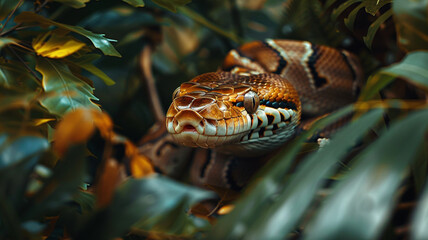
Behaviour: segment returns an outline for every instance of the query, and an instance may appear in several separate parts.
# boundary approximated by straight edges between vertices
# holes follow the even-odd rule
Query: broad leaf
[[[106,85],[110,86],[116,83],[113,79],[112,79],[106,74],[101,70],[94,65],[93,62],[97,60],[100,56],[96,54],[88,54],[82,56],[78,58],[73,58],[71,59],[71,63],[76,65],[82,68],[96,76],[102,80]]]
[[[143,0],[122,0],[125,2],[135,7],[144,7],[145,5]]]
[[[18,45],[18,40],[12,38],[6,37],[0,37],[0,49],[1,49],[7,45],[12,44]]]
[[[88,38],[92,42],[94,46],[102,51],[106,55],[115,56],[120,57],[121,56],[113,46],[110,42],[115,40],[105,38],[103,34],[96,34],[83,28],[79,26],[75,26],[59,23],[49,19],[37,14],[30,12],[23,12],[16,17],[15,16],[15,21],[19,23],[25,23],[29,24],[34,22],[38,23],[42,26],[51,26],[51,25],[59,27],[59,28],[74,32]]]
[[[285,175],[288,171],[293,161],[298,153],[304,142],[316,132],[341,118],[350,114],[353,110],[353,106],[349,106],[315,123],[309,131],[304,133],[297,138],[279,153],[275,158],[270,160],[266,167],[262,171],[259,175],[258,181],[249,186],[250,191],[238,201],[233,211],[218,221],[210,235],[211,239],[241,238],[246,235],[246,232],[255,225],[263,223],[259,220],[260,214],[260,209],[266,209],[271,206],[278,193],[284,188],[284,184],[288,183]],[[294,216],[298,216],[297,212]]]
[[[50,32],[40,34],[33,40],[32,45],[37,54],[44,57],[55,58],[63,58],[72,54],[76,52],[86,45],[81,42],[70,36],[57,34],[52,31],[48,31]]]
[[[49,179],[47,179],[40,190],[28,199],[27,211],[22,215],[23,220],[37,219],[44,216],[49,213],[62,207],[68,202],[72,201],[75,193],[78,191],[83,182],[86,170],[86,166],[85,157],[86,153],[85,146],[81,145],[71,147],[63,159],[56,165],[52,175]]]
[[[428,239],[428,227],[427,229],[428,223],[428,183],[425,183],[425,189],[418,202],[417,208],[414,210],[414,214],[412,224],[412,228],[411,232],[412,238],[410,239]]]
[[[91,0],[53,0],[51,1],[59,2],[65,5],[75,8],[81,8],[86,6],[86,3],[90,1]]]
[[[311,224],[307,227],[308,239],[377,239],[388,221],[397,197],[396,192],[407,173],[411,164],[416,158],[417,153],[422,149],[428,126],[428,111],[424,110],[411,114],[406,118],[393,124],[378,140],[356,157],[354,166],[346,178],[340,183],[332,194],[326,201]]]
[[[41,85],[36,78],[26,69],[22,63],[15,61],[0,59],[0,85],[7,87],[15,87],[21,89],[29,89],[34,90]]]
[[[159,175],[152,175],[149,177],[136,180],[130,179],[118,188],[110,205],[105,209],[92,216],[88,221],[81,225],[81,229],[77,232],[71,234],[77,239],[109,239],[121,236],[130,228],[142,230],[151,230],[168,234],[187,236],[210,227],[207,221],[189,216],[186,212],[190,206],[202,200],[213,197],[212,193],[192,187],[181,184]],[[109,229],[104,227],[109,225]]]
[[[381,69],[376,73],[369,78],[364,88],[359,97],[359,101],[365,101],[370,99],[374,97],[378,92],[391,83],[398,77],[402,78],[419,87],[427,91],[428,91],[428,71],[426,67],[428,63],[428,51],[416,51],[410,53],[400,62],[387,67]]]
[[[44,138],[32,136],[23,136],[15,139],[2,133],[0,136],[0,200],[1,206],[0,217],[1,219],[0,230],[3,236],[6,234],[12,239],[24,239],[21,227],[19,212],[26,203],[25,198],[30,175],[42,155],[46,152],[49,147],[48,141]]]
[[[0,170],[12,164],[14,164],[24,159],[32,156],[47,150],[50,144],[43,138],[32,136],[25,137],[21,137],[16,139],[13,139],[5,134],[0,134]]]
[[[428,14],[426,10],[428,6],[428,0],[411,1],[407,0],[394,0],[392,6],[393,6],[392,10],[394,11],[394,20],[395,20],[398,38],[398,42],[403,49],[410,51],[428,49]]]
[[[312,201],[322,184],[324,179],[328,178],[340,164],[340,162],[358,142],[381,118],[383,113],[383,109],[375,109],[349,124],[342,129],[333,136],[328,144],[316,152],[303,159],[303,163],[287,182],[286,187],[277,195],[272,203],[265,207],[263,212],[259,213],[259,217],[248,228],[243,236],[246,239],[279,239],[283,237],[292,230],[303,215]]]
[[[395,77],[387,74],[375,74],[372,76],[370,76],[359,97],[359,101],[363,102],[371,99],[381,90],[385,87],[387,86],[395,80]]]
[[[43,76],[43,87],[46,93],[51,94],[41,101],[42,105],[46,107],[50,112],[62,116],[67,112],[82,107],[99,109],[99,107],[90,100],[98,100],[93,94],[93,88],[87,83],[78,78],[72,74],[67,65],[61,62],[38,57],[37,61],[36,70],[40,72]]]
[[[391,75],[395,77],[399,77],[403,78],[413,84],[414,84],[428,92],[428,72],[427,68],[428,64],[428,51],[415,51],[410,53],[400,62],[392,65],[388,67],[384,68],[379,71],[380,74],[386,74]]]
[[[180,7],[185,5],[191,2],[193,0],[151,0],[158,5],[163,7],[173,12],[175,12],[177,11],[177,7]]]

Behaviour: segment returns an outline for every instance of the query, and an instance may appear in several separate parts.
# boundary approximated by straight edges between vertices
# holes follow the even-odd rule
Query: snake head
[[[300,102],[296,91],[290,83],[276,74],[250,74],[246,73],[234,74],[227,72],[217,72],[200,75],[188,82],[183,83],[173,94],[173,100],[166,115],[166,127],[177,143],[191,147],[214,148],[223,152],[238,152],[249,153],[257,147],[260,153],[260,148],[267,150],[274,148],[294,134],[294,129],[300,120]]]

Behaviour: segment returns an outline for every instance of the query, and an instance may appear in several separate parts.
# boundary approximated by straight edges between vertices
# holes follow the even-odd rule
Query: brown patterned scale
[[[215,150],[209,157],[202,158],[205,162],[196,164],[198,168],[193,170],[195,179],[202,185],[206,184],[229,188],[239,182],[236,172],[231,171],[232,161],[235,169],[245,168],[242,164],[254,165],[251,158],[262,155],[279,147],[294,135],[302,119],[319,116],[330,112],[354,101],[363,75],[357,58],[350,53],[325,46],[315,45],[305,41],[277,40],[269,39],[265,41],[250,42],[228,53],[222,67],[223,71],[203,74],[181,85],[173,94],[173,101],[166,115],[166,128],[176,142],[185,146],[207,148]],[[235,183],[230,182],[229,176],[234,176]],[[223,165],[214,165],[215,160]]]

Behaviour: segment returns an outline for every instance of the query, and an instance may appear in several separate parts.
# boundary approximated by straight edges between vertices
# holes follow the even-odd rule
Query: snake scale
[[[238,189],[242,187],[253,172],[263,164],[257,159],[278,148],[294,136],[302,121],[329,113],[343,106],[355,101],[363,75],[359,62],[356,56],[347,51],[303,41],[266,39],[268,40],[247,43],[228,53],[220,71],[200,75],[178,87],[173,94],[173,101],[166,114],[166,129],[170,134],[168,138],[181,145],[201,148],[193,155],[194,161],[191,172],[193,182],[201,186],[209,185],[229,189]]]

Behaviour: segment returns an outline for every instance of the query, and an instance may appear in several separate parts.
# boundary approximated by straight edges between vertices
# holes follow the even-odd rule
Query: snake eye
[[[246,111],[250,114],[252,114],[256,112],[258,108],[259,104],[259,97],[256,92],[252,91],[248,91],[244,96],[244,107]]]
[[[180,92],[180,87],[176,88],[178,89],[175,89],[172,95],[172,100],[173,100],[177,97]]]

